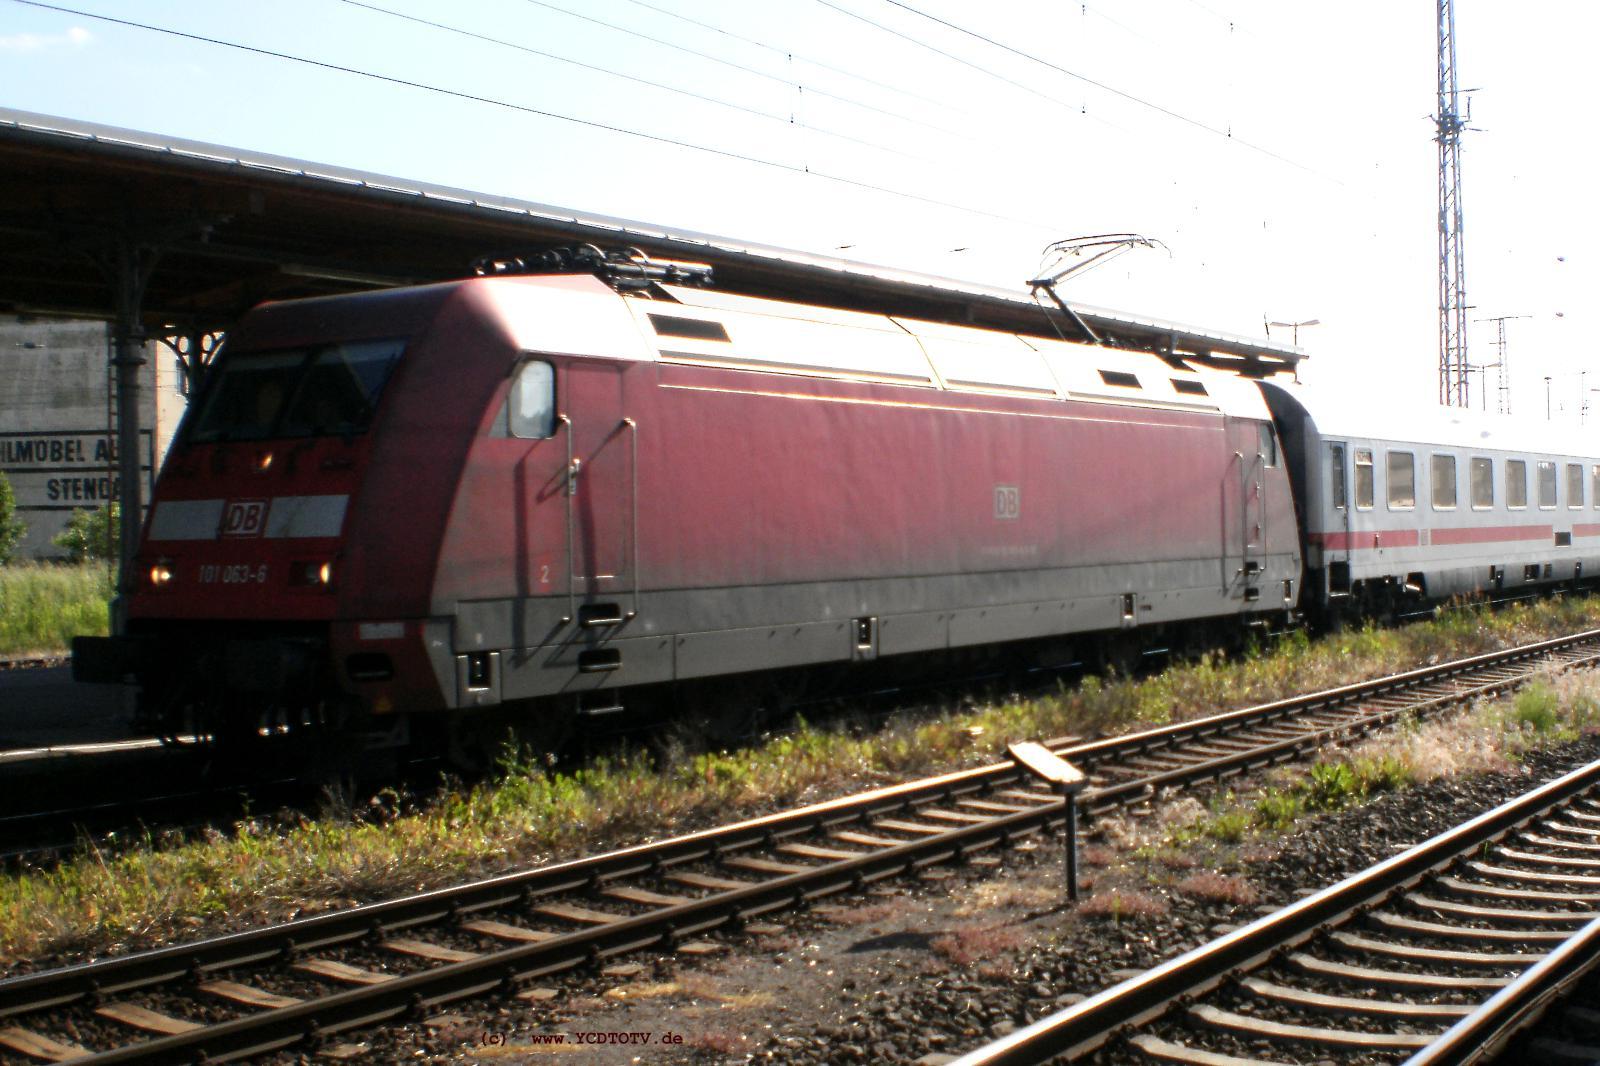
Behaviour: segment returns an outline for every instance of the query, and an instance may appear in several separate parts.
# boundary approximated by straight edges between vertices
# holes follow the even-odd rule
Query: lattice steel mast
[[[1458,109],[1458,91],[1453,0],[1438,0],[1438,96],[1436,116],[1436,141],[1439,146],[1438,186],[1439,284],[1439,400],[1442,405],[1469,407],[1470,395],[1464,265],[1460,161],[1460,135],[1466,124]]]
[[[1482,365],[1485,376],[1482,387],[1486,397],[1488,390],[1487,370],[1497,369],[1497,412],[1505,416],[1511,413],[1509,365],[1507,347],[1506,321],[1531,318],[1529,314],[1500,316],[1475,320],[1481,322],[1494,322],[1497,327],[1497,338],[1496,342],[1497,358],[1496,362]]]

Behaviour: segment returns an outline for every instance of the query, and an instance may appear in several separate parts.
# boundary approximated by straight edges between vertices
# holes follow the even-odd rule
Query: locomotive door
[[[1266,512],[1264,468],[1267,458],[1262,449],[1264,422],[1225,418],[1224,447],[1229,458],[1222,488],[1222,581],[1225,595],[1248,603],[1258,601],[1266,531]]]
[[[571,550],[568,562],[572,596],[579,602],[612,601],[621,609],[632,588],[632,516],[634,505],[634,424],[622,415],[622,366],[595,361],[567,363],[561,370],[557,391],[566,431],[570,436],[571,457],[567,481],[567,517]],[[637,605],[628,600],[626,608],[633,611]]]

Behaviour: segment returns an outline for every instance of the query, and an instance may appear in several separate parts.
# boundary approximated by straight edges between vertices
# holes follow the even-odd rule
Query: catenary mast
[[[1442,405],[1464,407],[1470,405],[1470,386],[1467,347],[1467,308],[1464,276],[1463,221],[1460,164],[1460,135],[1466,124],[1459,111],[1453,0],[1438,0],[1438,92],[1435,139],[1439,147],[1438,182],[1439,288],[1439,401]]]

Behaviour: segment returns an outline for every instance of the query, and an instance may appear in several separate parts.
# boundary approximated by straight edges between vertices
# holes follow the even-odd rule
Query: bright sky
[[[1436,402],[1437,279],[1434,4],[1359,0],[1337,5],[1246,0],[988,0],[458,0],[450,5],[411,0],[63,0],[64,11],[0,0],[0,105],[260,151],[1020,289],[1052,239],[1124,230],[1161,240],[1171,252],[1139,251],[1069,284],[1068,299],[1259,337],[1264,320],[1321,320],[1298,336],[1313,357],[1304,379],[1402,405]],[[1575,424],[1595,325],[1596,216],[1585,200],[1594,173],[1577,120],[1600,4],[1457,0],[1460,84],[1475,91],[1463,162],[1470,316],[1529,315],[1507,323],[1516,414],[1544,419],[1547,375],[1555,418]],[[1471,360],[1494,362],[1493,325],[1472,324]],[[209,37],[324,65],[265,55],[192,38]],[[107,22],[96,14],[179,32],[191,38]]]

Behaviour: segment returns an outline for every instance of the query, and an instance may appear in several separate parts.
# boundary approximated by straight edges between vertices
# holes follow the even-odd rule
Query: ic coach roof
[[[1321,387],[1274,381],[1262,383],[1263,388],[1277,390],[1300,405],[1318,434],[1323,438],[1384,440],[1434,447],[1511,451],[1563,455],[1586,455],[1596,450],[1595,434],[1591,431],[1578,431],[1541,422],[1426,404],[1402,408],[1376,401],[1370,396],[1352,396]]]

